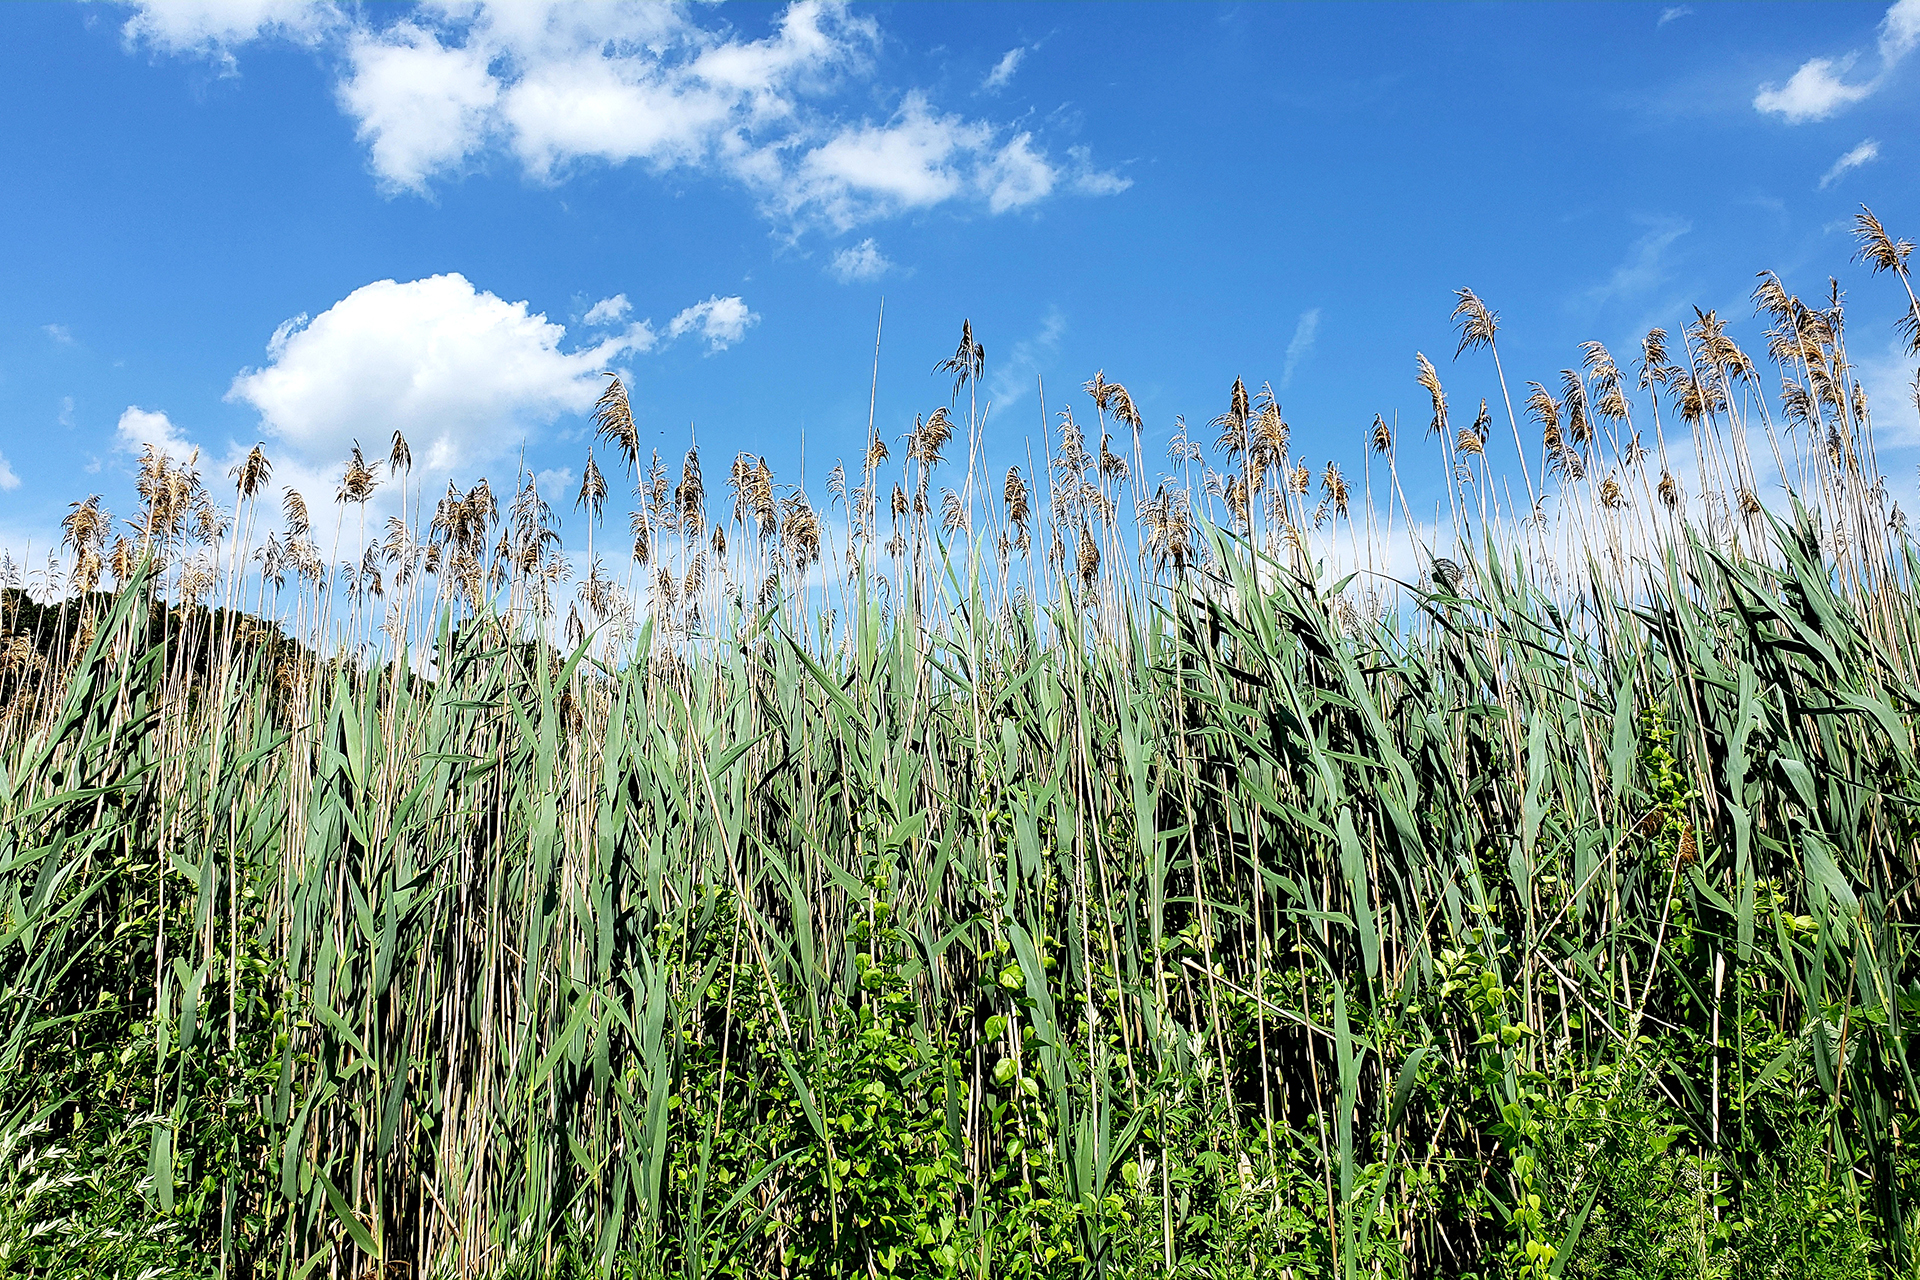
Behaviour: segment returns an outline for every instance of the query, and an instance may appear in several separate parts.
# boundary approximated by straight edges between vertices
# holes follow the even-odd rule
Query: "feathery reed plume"
[[[1084,384],[1084,388],[1101,411],[1109,413],[1119,422],[1137,431],[1141,426],[1141,419],[1127,390],[1123,384],[1105,381],[1103,371],[1097,371],[1093,379]]]
[[[1429,435],[1444,435],[1448,428],[1447,399],[1434,367],[1423,353],[1416,352],[1417,371],[1416,382],[1429,393],[1433,415],[1428,430]]]
[[[1031,516],[1030,495],[1028,487],[1019,469],[1015,467],[1008,470],[1003,489],[1006,514],[1016,533],[1013,543],[1024,554],[1031,546],[1029,526]]]
[[[1171,464],[1178,465],[1202,460],[1203,452],[1200,444],[1190,438],[1184,416],[1176,416],[1174,432],[1168,447],[1168,457]]]
[[[1868,264],[1872,273],[1888,271],[1903,275],[1906,271],[1906,262],[1914,247],[1912,242],[1904,239],[1895,241],[1868,207],[1863,204],[1861,212],[1856,215],[1853,233],[1859,245],[1854,258]]]
[[[412,457],[410,447],[405,437],[397,428],[393,433],[388,461],[389,475],[412,471]]]
[[[921,464],[923,480],[926,471],[940,465],[943,460],[942,452],[953,436],[954,426],[946,407],[937,407],[923,422],[916,418],[916,426],[909,436],[908,459]]]
[[[336,502],[363,504],[369,500],[377,484],[377,479],[365,461],[362,449],[357,440],[353,443],[349,459],[336,493]]]
[[[1640,366],[1639,389],[1656,392],[1670,388],[1673,381],[1682,371],[1669,360],[1667,347],[1668,335],[1665,329],[1656,327],[1649,330],[1642,341],[1642,355]]]
[[[933,367],[933,372],[950,375],[954,378],[952,398],[957,399],[961,390],[970,384],[976,384],[984,368],[984,349],[974,336],[969,320],[963,320],[963,329],[960,341],[953,356],[939,362]]]
[[[1582,449],[1592,441],[1593,429],[1588,410],[1587,388],[1580,372],[1565,368],[1562,372],[1562,398],[1568,412],[1567,435],[1571,445],[1577,449]]]
[[[1373,453],[1383,455],[1391,453],[1393,445],[1393,436],[1391,428],[1382,415],[1376,413],[1368,437],[1368,446]]]
[[[304,539],[312,530],[307,506],[303,496],[299,491],[290,486],[284,490],[283,509],[287,535],[290,540]]]
[[[949,488],[943,490],[941,528],[943,533],[950,534],[956,530],[971,532],[971,521],[958,493]]]
[[[608,492],[607,484],[590,448],[576,500],[576,509],[585,508],[596,523],[601,517]]]
[[[684,459],[682,477],[674,495],[682,533],[689,538],[698,537],[704,531],[706,519],[704,483],[696,447],[690,447]]]
[[[800,572],[819,560],[821,548],[820,523],[814,510],[803,492],[796,489],[781,504],[781,540],[795,571]]]
[[[271,476],[271,464],[264,452],[262,444],[256,443],[243,460],[230,469],[229,474],[235,476],[237,488],[242,499],[250,500],[266,486]]]
[[[1349,505],[1349,486],[1336,462],[1329,459],[1321,479],[1323,493],[1337,516],[1347,517]]]
[[[1226,454],[1231,461],[1243,455],[1249,450],[1248,426],[1251,415],[1251,404],[1243,379],[1236,377],[1231,390],[1229,409],[1211,420],[1210,425],[1221,429],[1221,434],[1214,447],[1219,452]]]
[[[1615,424],[1630,420],[1631,410],[1625,395],[1621,371],[1604,344],[1596,340],[1583,343],[1581,347],[1586,370],[1598,395],[1591,407],[1603,418]]]
[[[1254,477],[1257,488],[1260,476],[1270,469],[1283,466],[1287,457],[1291,428],[1283,417],[1281,408],[1269,384],[1264,386],[1256,403],[1252,426],[1248,439],[1249,471]]]
[[[1856,216],[1855,236],[1860,246],[1856,256],[1869,264],[1873,275],[1888,270],[1898,278],[1908,294],[1909,307],[1895,328],[1906,338],[1908,356],[1920,354],[1920,298],[1916,298],[1911,282],[1907,260],[1914,247],[1911,241],[1903,239],[1895,241],[1868,208],[1863,204],[1861,213]]]
[[[1080,526],[1075,561],[1075,568],[1083,589],[1091,589],[1098,578],[1101,565],[1101,551],[1088,525],[1084,523]]]
[[[1466,350],[1494,344],[1498,329],[1498,314],[1489,309],[1468,287],[1455,290],[1456,304],[1450,317],[1459,330],[1460,338],[1456,351],[1456,361]]]
[[[594,426],[597,437],[613,445],[627,466],[629,476],[633,475],[638,465],[638,444],[637,431],[626,389],[617,375],[605,372],[608,384],[594,405],[590,418]]]
[[[1185,488],[1171,489],[1163,482],[1141,509],[1141,523],[1146,532],[1147,550],[1161,568],[1171,568],[1177,573],[1183,570],[1192,558],[1195,529],[1192,518],[1190,496]]]

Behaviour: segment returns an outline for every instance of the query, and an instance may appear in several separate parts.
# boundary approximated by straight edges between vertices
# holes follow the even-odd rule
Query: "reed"
[[[256,450],[223,507],[190,462],[149,454],[127,538],[93,497],[71,508],[63,566],[5,591],[0,665],[0,1273],[290,1275],[1863,1275],[1911,1272],[1914,962],[1920,558],[1879,476],[1837,289],[1810,307],[1765,275],[1757,292],[1777,394],[1714,314],[1646,340],[1636,384],[1599,343],[1526,395],[1539,452],[1521,435],[1487,304],[1461,290],[1459,359],[1485,348],[1495,375],[1471,427],[1456,427],[1438,367],[1417,357],[1449,492],[1445,518],[1422,522],[1404,496],[1400,434],[1382,415],[1363,442],[1381,492],[1298,456],[1277,399],[1235,380],[1211,455],[1179,431],[1172,477],[1146,477],[1132,397],[1096,374],[1090,428],[1059,411],[1043,458],[992,483],[976,389],[987,355],[970,327],[939,371],[953,391],[892,450],[878,429],[820,507],[749,453],[730,463],[731,509],[711,515],[697,449],[679,467],[641,459],[626,390],[612,377],[593,417],[609,463],[585,468],[586,572],[576,576],[535,480],[408,495],[378,542],[364,532],[375,486],[413,483],[408,447],[348,461],[333,536],[359,539],[324,556],[300,495],[256,548],[271,467]],[[596,556],[608,491],[633,481],[627,580]],[[1906,246],[1861,215],[1864,261],[1909,288]],[[1501,481],[1487,400],[1506,403],[1527,501]]]

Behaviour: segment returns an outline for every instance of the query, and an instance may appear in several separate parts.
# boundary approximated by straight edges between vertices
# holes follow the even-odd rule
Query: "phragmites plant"
[[[1914,1274],[1916,925],[1920,560],[1881,468],[1837,282],[1805,301],[1767,273],[1754,288],[1756,337],[1709,309],[1647,334],[1628,370],[1598,341],[1510,393],[1492,308],[1458,290],[1452,396],[1424,354],[1341,457],[1309,464],[1271,386],[1234,377],[1205,444],[1097,371],[1024,459],[986,438],[976,393],[987,366],[970,321],[912,423],[876,424],[830,472],[823,506],[757,452],[736,452],[710,508],[698,453],[643,459],[627,387],[607,373],[567,530],[536,475],[423,480],[401,432],[381,459],[353,446],[328,505],[274,484],[264,444],[233,466],[231,506],[202,482],[199,457],[145,449],[128,520],[92,494],[70,505],[49,563],[0,567],[0,1273],[143,1276],[1125,1277],[1858,1277]],[[1861,213],[1863,276],[1893,276],[1908,355],[1920,353],[1907,243]],[[626,549],[605,555],[601,524],[627,501]],[[1172,474],[1151,474],[1142,441],[1160,429]]]

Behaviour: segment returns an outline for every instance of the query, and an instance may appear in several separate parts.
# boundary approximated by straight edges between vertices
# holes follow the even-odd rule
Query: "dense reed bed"
[[[617,380],[596,415],[612,479],[591,460],[577,502],[596,541],[571,601],[556,514],[524,477],[502,511],[484,482],[428,508],[403,441],[383,464],[355,452],[325,559],[298,494],[269,535],[270,464],[256,449],[222,507],[191,462],[150,455],[140,477],[143,509],[114,540],[98,499],[76,504],[54,578],[5,594],[5,720],[0,720],[0,1272],[248,1276],[1877,1276],[1912,1271],[1919,559],[1879,476],[1837,290],[1815,307],[1764,276],[1757,294],[1779,394],[1713,314],[1647,337],[1636,382],[1590,343],[1554,390],[1527,389],[1526,418],[1482,404],[1470,427],[1452,419],[1437,369],[1419,357],[1448,505],[1423,522],[1404,498],[1402,433],[1378,418],[1359,484],[1299,459],[1272,397],[1235,383],[1210,453],[1177,434],[1171,476],[1150,484],[1125,387],[1098,376],[1087,387],[1095,428],[1051,424],[1041,466],[990,478],[975,402],[985,354],[970,330],[941,370],[951,406],[917,420],[896,463],[877,431],[822,510],[743,454],[730,474],[732,509],[710,516],[697,453],[677,482],[636,453],[637,431]],[[1456,309],[1462,376],[1509,404],[1494,315],[1469,291]],[[1908,246],[1861,219],[1863,256],[1904,287]],[[610,488],[636,480],[619,570],[603,561]],[[367,506],[383,481],[405,492],[377,539],[364,536]]]

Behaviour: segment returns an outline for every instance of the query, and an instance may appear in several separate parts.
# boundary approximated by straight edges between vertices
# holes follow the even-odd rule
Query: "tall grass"
[[[1380,419],[1363,484],[1296,458],[1277,402],[1235,383],[1211,454],[1177,435],[1173,476],[1148,484],[1131,397],[1097,374],[1090,430],[1061,414],[1040,468],[988,477],[971,328],[951,360],[952,405],[916,421],[896,470],[882,436],[831,482],[845,531],[752,456],[733,463],[731,512],[709,516],[699,460],[642,462],[626,394],[614,381],[595,416],[614,476],[636,477],[628,570],[594,555],[571,603],[554,512],[524,477],[503,512],[488,486],[405,500],[383,536],[329,569],[299,495],[259,549],[270,467],[256,450],[223,510],[188,463],[150,455],[134,535],[112,544],[97,500],[74,505],[64,602],[8,591],[0,830],[0,1271],[252,1275],[1861,1275],[1911,1271],[1913,924],[1920,674],[1920,560],[1880,481],[1837,296],[1810,308],[1765,278],[1777,398],[1715,316],[1646,342],[1637,389],[1603,348],[1526,400],[1539,448],[1509,411],[1527,503],[1495,471],[1492,411],[1459,428],[1432,362],[1417,361],[1448,481],[1448,517],[1423,523],[1404,498],[1400,438]],[[355,450],[341,485],[336,547],[383,481],[406,485],[412,461],[399,439],[383,465]],[[1497,348],[1498,318],[1462,290],[1459,352]],[[1906,284],[1906,250],[1865,217],[1866,261]],[[578,499],[603,550],[607,474],[593,461]],[[934,483],[963,429],[969,454],[959,488]],[[1395,539],[1415,546],[1417,581],[1393,582]]]

